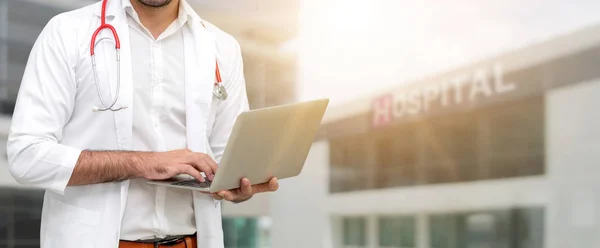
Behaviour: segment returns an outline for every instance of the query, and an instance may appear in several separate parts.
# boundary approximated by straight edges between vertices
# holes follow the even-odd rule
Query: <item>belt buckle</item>
[[[159,248],[159,246],[164,245],[172,245],[179,241],[184,239],[186,237],[182,236],[177,236],[173,237],[166,237],[165,239],[158,241],[154,242],[154,248]]]

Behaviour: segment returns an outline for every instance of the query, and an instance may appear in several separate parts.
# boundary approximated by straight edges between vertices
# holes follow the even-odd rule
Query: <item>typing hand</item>
[[[259,184],[253,185],[251,183],[247,178],[243,178],[240,183],[240,188],[235,189],[231,190],[220,191],[216,193],[212,193],[211,195],[214,199],[219,200],[226,200],[231,202],[238,203],[246,201],[250,199],[254,194],[268,192],[274,192],[278,190],[279,186],[277,178],[273,177],[268,182]]]
[[[188,149],[183,149],[165,152],[152,153],[143,164],[145,165],[140,168],[140,176],[151,180],[161,180],[170,178],[180,174],[187,174],[193,177],[200,182],[205,182],[206,180],[201,174],[203,171],[208,180],[212,181],[217,170],[217,164],[211,157],[206,154],[193,152]]]

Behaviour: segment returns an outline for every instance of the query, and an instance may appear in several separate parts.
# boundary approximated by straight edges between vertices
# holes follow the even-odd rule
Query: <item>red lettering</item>
[[[393,105],[393,95],[386,95],[381,97],[374,100],[373,105],[373,126],[377,127],[378,126],[384,125],[392,121]]]

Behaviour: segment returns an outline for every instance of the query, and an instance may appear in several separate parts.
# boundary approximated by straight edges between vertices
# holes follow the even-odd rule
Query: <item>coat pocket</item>
[[[96,248],[96,238],[98,234],[101,220],[100,215],[98,212],[71,205],[63,202],[57,199],[47,198],[48,210],[46,229],[46,233],[42,234],[45,238],[41,248]]]

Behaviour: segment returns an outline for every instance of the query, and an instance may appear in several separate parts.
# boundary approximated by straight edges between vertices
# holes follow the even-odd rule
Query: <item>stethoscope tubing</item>
[[[99,98],[104,108],[93,107],[94,112],[111,110],[109,111],[118,111],[127,108],[126,106],[121,107],[117,108],[113,108],[117,102],[119,98],[120,92],[120,40],[115,28],[111,25],[106,23],[106,7],[108,0],[103,0],[102,7],[101,21],[101,25],[95,31],[92,37],[90,47],[90,53],[92,62],[92,66],[94,77],[95,84]],[[116,57],[117,67],[117,78],[116,93],[114,98],[111,104],[107,104],[100,89],[95,56],[95,46],[104,40],[110,40],[110,38],[106,37],[101,38],[97,40],[97,37],[102,30],[109,29],[113,36],[115,44]]]
[[[128,108],[124,106],[115,109],[114,107],[118,101],[120,94],[120,44],[120,40],[115,28],[111,25],[106,23],[106,9],[108,0],[103,0],[102,5],[101,24],[95,31],[91,39],[90,48],[90,52],[92,63],[92,67],[96,89],[101,102],[104,107],[105,108],[93,107],[93,112],[104,111],[117,111]],[[100,83],[98,77],[95,55],[95,46],[104,40],[110,40],[110,37],[104,37],[97,40],[99,33],[105,29],[109,29],[112,33],[115,44],[117,68],[117,78],[116,93],[114,98],[110,104],[107,104],[100,89]],[[218,62],[216,62],[216,78],[214,94],[219,100],[223,101],[227,99],[227,93],[225,88],[222,83]],[[206,27],[202,22],[202,26]]]

